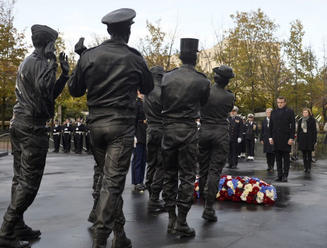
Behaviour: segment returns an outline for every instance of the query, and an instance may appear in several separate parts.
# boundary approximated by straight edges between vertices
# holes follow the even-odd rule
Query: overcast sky
[[[227,1],[215,0],[169,0],[161,1],[139,0],[118,0],[114,1],[106,0],[35,0],[17,0],[15,7],[15,25],[20,30],[24,29],[29,40],[30,34],[30,27],[34,24],[44,24],[62,32],[67,46],[71,49],[81,35],[86,38],[86,43],[91,40],[94,34],[107,37],[106,28],[101,22],[101,18],[110,11],[124,7],[136,9],[135,23],[132,27],[132,34],[130,40],[130,45],[136,47],[140,38],[146,34],[146,20],[153,22],[161,18],[161,25],[164,31],[172,33],[177,24],[178,30],[178,38],[189,37],[200,39],[200,48],[209,48],[215,44],[215,32],[220,32],[233,26],[230,15],[239,11],[247,11],[261,9],[280,26],[278,35],[283,39],[287,39],[291,20],[300,19],[304,25],[305,33],[305,45],[310,45],[321,60],[323,53],[323,42],[327,43],[327,0],[231,0]],[[178,49],[179,40],[176,45]]]

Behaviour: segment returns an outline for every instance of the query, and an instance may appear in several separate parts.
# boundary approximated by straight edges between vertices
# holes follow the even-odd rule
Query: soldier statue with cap
[[[161,84],[162,78],[164,74],[164,69],[160,66],[155,66],[150,69],[153,76],[154,82],[154,89],[149,95],[144,97],[144,110],[146,117],[148,126],[146,131],[147,133],[147,165],[146,182],[146,186],[149,192],[149,197],[148,208],[150,212],[159,212],[163,210],[163,203],[160,199],[160,194],[162,190],[163,182],[163,177],[164,173],[163,168],[161,151],[162,131],[162,119],[161,88]]]
[[[201,126],[199,138],[199,152],[200,177],[199,182],[200,192],[205,200],[205,207],[202,216],[206,221],[218,221],[213,206],[215,202],[218,189],[218,185],[221,172],[225,165],[227,156],[229,149],[229,135],[227,118],[233,107],[235,99],[234,94],[225,89],[230,79],[234,77],[234,73],[230,67],[223,65],[213,69],[215,83],[210,90],[210,95],[207,104],[201,108]]]
[[[114,236],[112,247],[116,248],[125,247],[132,247],[131,241],[126,236],[124,230],[125,218],[123,212],[123,201],[122,197],[127,173],[129,169],[134,140],[135,126],[135,101],[138,89],[143,94],[148,94],[153,88],[153,81],[152,76],[141,54],[136,50],[127,45],[130,35],[131,26],[136,15],[135,10],[124,8],[111,12],[102,18],[102,23],[107,24],[107,31],[112,37],[98,46],[85,50],[82,39],[75,45],[75,51],[81,55],[69,83],[70,94],[75,97],[83,96],[87,91],[87,104],[89,108],[88,124],[91,131],[92,152],[99,167],[104,169],[99,199],[95,211],[96,218],[93,227],[93,248],[106,248],[107,239],[113,230]]]
[[[55,100],[61,93],[68,79],[69,67],[66,55],[62,52],[59,57],[62,73],[57,81],[56,76],[57,66],[54,43],[58,36],[58,33],[50,27],[42,25],[33,25],[31,29],[32,33],[32,41],[35,48],[34,52],[23,61],[18,70],[15,90],[17,102],[13,109],[13,116],[10,129],[12,147],[12,151],[14,158],[14,175],[12,183],[12,187],[11,202],[4,216],[4,220],[0,230],[0,247],[13,248],[30,247],[28,240],[38,239],[42,232],[37,230],[33,230],[24,223],[24,213],[34,200],[39,189],[44,170],[49,143],[46,128],[46,122],[54,116],[54,108]]]
[[[242,141],[243,124],[243,120],[238,116],[237,115],[238,111],[238,107],[234,106],[233,110],[230,112],[230,116],[228,117],[229,125],[229,134],[230,138],[229,147],[229,156],[228,161],[229,165],[228,168],[236,169],[238,164],[238,146]]]
[[[182,62],[182,66],[165,74],[162,81],[162,92],[161,97],[163,108],[163,130],[162,151],[164,170],[164,190],[165,206],[169,214],[168,233],[173,233],[179,236],[195,236],[195,230],[188,226],[186,219],[193,201],[193,191],[197,164],[198,142],[198,129],[196,120],[200,118],[200,107],[206,104],[210,93],[210,82],[205,75],[195,70],[198,48],[198,39],[184,38],[181,41],[180,58]],[[178,216],[176,216],[176,205],[178,209]]]

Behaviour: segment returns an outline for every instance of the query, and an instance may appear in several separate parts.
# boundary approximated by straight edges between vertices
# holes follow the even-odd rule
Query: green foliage
[[[146,61],[149,68],[156,66],[162,66],[165,70],[169,70],[174,68],[178,66],[176,58],[173,57],[172,48],[174,46],[176,30],[169,41],[167,41],[167,33],[164,32],[160,26],[160,20],[153,24],[147,21],[146,27],[148,32],[144,39],[140,39],[139,45],[139,49],[143,55]]]
[[[24,34],[17,31],[13,24],[14,16],[13,18],[12,12],[14,4],[14,1],[0,1],[0,92],[1,110],[1,114],[2,124],[6,120],[10,118],[11,114],[8,107],[12,107],[15,101],[15,83],[17,71],[20,64],[24,58],[27,51],[27,46],[24,41]]]

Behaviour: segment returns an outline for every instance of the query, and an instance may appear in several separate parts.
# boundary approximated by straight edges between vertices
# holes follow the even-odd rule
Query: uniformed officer
[[[69,67],[66,55],[62,52],[59,56],[62,74],[56,82],[56,73],[57,67],[54,44],[58,36],[57,32],[49,27],[42,25],[33,25],[31,29],[32,33],[32,41],[35,49],[31,55],[24,59],[18,70],[15,90],[17,102],[13,109],[13,118],[11,122],[10,133],[11,137],[12,151],[14,158],[14,175],[12,183],[12,188],[11,201],[4,216],[4,220],[0,229],[0,247],[11,248],[31,247],[28,242],[17,241],[20,240],[30,240],[39,238],[41,232],[37,230],[33,230],[24,223],[24,213],[33,202],[39,189],[45,166],[47,152],[49,145],[49,141],[45,126],[47,121],[53,117],[55,100],[61,93],[68,79]]]
[[[61,136],[61,127],[58,122],[58,120],[55,120],[55,122],[53,128],[52,134],[54,142],[54,150],[53,152],[57,153],[59,152]]]
[[[89,117],[88,122],[91,132],[92,151],[97,163],[103,170],[102,186],[98,203],[96,207],[96,220],[94,226],[93,248],[106,248],[107,239],[113,229],[115,237],[114,236],[112,247],[132,247],[131,241],[126,236],[124,229],[125,219],[122,208],[123,204],[122,193],[124,189],[126,177],[129,167],[133,147],[135,128],[135,101],[137,94],[137,88],[143,94],[148,94],[153,88],[153,79],[141,54],[136,50],[127,45],[130,35],[130,29],[136,14],[134,10],[123,8],[111,12],[102,18],[102,23],[106,24],[111,38],[98,46],[84,51],[81,43],[81,49],[74,49],[82,53],[80,58],[69,82],[69,90],[72,96],[79,97],[85,94],[87,89],[87,104],[89,108]]]
[[[71,124],[69,119],[66,119],[66,120],[62,128],[62,133],[63,145],[64,153],[69,153],[71,148],[71,138],[73,130],[74,130],[72,125]]]
[[[90,140],[90,129],[87,123],[85,123],[85,141],[86,153],[91,154],[92,152]]]
[[[135,128],[136,146],[133,153],[132,168],[132,184],[135,185],[135,190],[139,192],[144,192],[145,189],[144,180],[146,164],[146,130],[147,126],[145,114],[143,108],[143,100],[144,96],[138,91],[138,96],[136,100],[136,117]]]
[[[205,200],[205,206],[202,217],[208,221],[217,221],[217,217],[214,210],[213,205],[216,199],[220,175],[225,164],[229,148],[229,138],[228,123],[227,119],[230,112],[232,111],[235,99],[234,94],[227,90],[225,88],[230,79],[234,77],[234,73],[230,67],[224,65],[213,69],[215,84],[211,86],[209,99],[206,105],[201,108],[201,125],[199,141],[199,152],[200,178],[199,182],[200,192],[202,192]]]
[[[85,130],[85,126],[84,125],[81,121],[81,118],[77,118],[76,125],[75,123],[74,130],[74,139],[75,149],[75,153],[80,154],[82,153],[83,145],[83,139]]]
[[[164,184],[164,195],[166,208],[169,214],[168,233],[174,233],[180,236],[195,236],[195,230],[187,225],[186,218],[193,201],[193,193],[197,161],[198,145],[198,130],[196,120],[200,118],[200,107],[206,104],[210,93],[210,82],[205,75],[198,72],[194,68],[196,64],[198,47],[198,39],[182,38],[181,45],[180,58],[183,64],[181,67],[169,72],[164,75],[162,82],[162,92],[161,96],[163,108],[163,119],[164,127],[163,131],[162,152],[165,173]],[[176,204],[178,208],[178,216],[176,219]],[[180,178],[180,184],[177,183]]]
[[[249,115],[248,113],[248,119],[245,124],[245,131],[246,129],[245,140],[246,144],[247,158],[248,161],[253,161],[254,159],[254,152],[255,144],[257,141],[258,135],[258,131],[257,124],[254,120],[254,115],[250,113]]]
[[[228,116],[229,126],[229,133],[230,137],[229,148],[229,157],[228,161],[229,163],[229,167],[227,168],[233,168],[233,169],[237,168],[238,161],[238,157],[237,150],[238,144],[242,142],[242,130],[243,124],[242,119],[238,116],[237,115],[238,109],[235,105],[233,109],[231,112],[229,118]]]
[[[150,195],[148,204],[148,208],[150,212],[158,212],[164,209],[163,203],[160,199],[160,194],[162,190],[164,170],[163,169],[161,149],[162,133],[162,119],[161,88],[161,84],[162,78],[164,74],[164,69],[160,66],[155,66],[150,69],[153,76],[154,82],[154,89],[149,95],[144,97],[144,110],[147,120],[148,127],[147,128],[147,162],[146,185]]]

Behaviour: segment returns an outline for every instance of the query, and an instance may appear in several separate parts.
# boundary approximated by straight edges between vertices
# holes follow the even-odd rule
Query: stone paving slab
[[[274,206],[267,206],[249,205],[245,203],[219,202],[215,205],[219,219],[217,223],[209,224],[202,220],[201,216],[203,208],[201,200],[196,201],[192,208],[188,219],[190,225],[196,229],[197,234],[195,238],[189,239],[181,239],[165,234],[169,215],[165,213],[155,216],[147,213],[147,193],[142,194],[134,193],[129,172],[124,195],[124,210],[126,217],[126,232],[133,242],[133,248],[154,248],[158,247],[169,248],[185,247],[192,248],[205,247],[254,248],[261,247],[268,248],[327,247],[327,217],[326,213],[327,205],[327,160],[320,160],[314,166],[311,175],[304,175],[300,162],[293,165],[288,183],[272,183],[277,187],[278,199]],[[94,161],[92,157],[87,155],[59,154],[49,153],[44,178],[37,198],[25,215],[26,222],[34,228],[39,228],[42,232],[42,239],[33,243],[32,248],[91,248],[91,238],[88,228],[90,224],[86,220],[92,205],[91,191]],[[2,217],[9,203],[10,191],[10,185],[12,174],[12,156],[0,157],[0,216]],[[267,173],[265,162],[261,157],[253,162],[241,162],[237,170],[224,170],[224,174],[255,176],[270,183],[277,173]],[[107,247],[111,247],[110,237]]]

